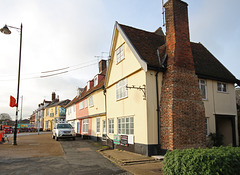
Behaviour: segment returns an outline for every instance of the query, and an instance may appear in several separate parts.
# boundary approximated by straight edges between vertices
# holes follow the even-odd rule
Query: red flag
[[[16,107],[17,106],[16,101],[16,99],[12,96],[10,96],[10,107]]]

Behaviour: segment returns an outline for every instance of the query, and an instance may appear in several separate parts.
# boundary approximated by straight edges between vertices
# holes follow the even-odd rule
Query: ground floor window
[[[96,118],[96,132],[99,133],[100,133],[100,118]]]
[[[48,121],[46,121],[45,124],[45,126],[46,124],[45,129],[48,129],[49,125],[48,127]]]
[[[101,121],[103,122],[103,133],[106,134],[106,120]]]
[[[77,122],[77,133],[80,133],[80,122]]]
[[[82,132],[87,134],[88,133],[89,119],[84,119],[83,122],[83,128]]]
[[[109,118],[108,123],[109,134],[114,134],[114,119],[110,119]]]
[[[125,134],[130,135],[128,134],[133,135],[134,133],[134,118],[132,117],[121,117],[123,118],[118,118],[118,134]]]

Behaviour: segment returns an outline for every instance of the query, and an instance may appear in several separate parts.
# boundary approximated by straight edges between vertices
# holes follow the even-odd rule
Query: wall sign
[[[128,136],[126,135],[121,135],[120,139],[121,137],[120,141],[120,145],[124,146],[128,146]]]
[[[113,140],[114,144],[115,144],[119,145],[120,143],[120,136],[118,135],[114,135],[114,139]]]

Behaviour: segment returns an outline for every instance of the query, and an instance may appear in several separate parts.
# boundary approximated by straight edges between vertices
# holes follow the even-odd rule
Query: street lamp
[[[19,98],[19,94],[20,80],[20,76],[21,62],[21,58],[22,42],[22,23],[20,27],[20,28],[10,26],[6,25],[2,28],[0,30],[2,33],[7,34],[11,34],[11,30],[10,32],[9,28],[17,29],[15,30],[20,30],[20,43],[19,58],[18,76],[17,94],[17,98],[16,111],[16,118],[15,125],[14,136],[13,145],[17,145],[16,139],[17,137],[17,133],[18,117],[18,110]]]

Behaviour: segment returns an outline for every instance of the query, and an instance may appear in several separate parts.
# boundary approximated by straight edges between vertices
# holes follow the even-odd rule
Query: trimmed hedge
[[[240,147],[233,147],[229,146],[227,147],[214,147],[210,149],[192,149],[178,150],[168,151],[165,155],[163,163],[164,164],[163,169],[165,175],[222,175],[235,175],[240,174]]]

